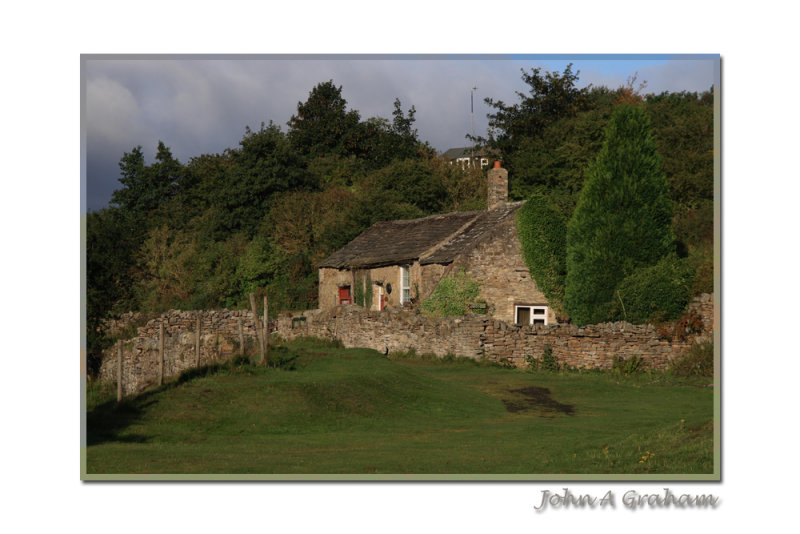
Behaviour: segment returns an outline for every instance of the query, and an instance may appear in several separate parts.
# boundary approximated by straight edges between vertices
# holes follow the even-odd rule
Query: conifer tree
[[[565,285],[565,305],[572,320],[579,325],[607,321],[618,284],[639,268],[655,264],[674,249],[674,236],[671,226],[672,212],[668,186],[647,115],[640,107],[621,105],[615,111],[606,129],[603,146],[597,158],[587,171],[587,177],[576,208],[567,229],[567,273]]]

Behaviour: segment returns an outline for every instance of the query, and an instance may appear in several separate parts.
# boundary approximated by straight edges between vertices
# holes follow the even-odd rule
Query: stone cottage
[[[444,276],[464,270],[472,279],[480,284],[480,297],[486,301],[493,316],[499,320],[521,324],[556,324],[556,315],[531,277],[523,258],[516,229],[515,214],[523,202],[508,203],[508,174],[497,161],[488,174],[488,209],[484,211],[457,212],[411,220],[377,222],[347,245],[322,262],[319,271],[319,306],[321,310],[358,303],[376,311],[405,307],[425,300]]]

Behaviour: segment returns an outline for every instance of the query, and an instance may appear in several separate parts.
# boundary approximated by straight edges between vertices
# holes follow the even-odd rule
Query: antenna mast
[[[471,141],[471,165],[474,165],[474,110],[473,95],[477,88],[478,87],[474,86],[471,91],[471,128],[472,132]]]

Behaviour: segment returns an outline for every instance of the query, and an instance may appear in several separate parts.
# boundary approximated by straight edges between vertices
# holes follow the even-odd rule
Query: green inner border
[[[669,474],[647,475],[603,474],[385,474],[379,475],[357,474],[156,474],[149,475],[133,474],[90,474],[86,472],[86,412],[85,408],[86,346],[85,332],[86,324],[86,216],[81,214],[81,341],[80,360],[81,438],[80,451],[81,481],[306,481],[311,482],[330,481],[361,482],[436,481],[469,482],[494,481],[624,481],[628,482],[693,481],[708,481],[721,482],[721,289],[721,57],[717,54],[670,55],[626,54],[612,55],[566,54],[526,54],[513,56],[483,55],[470,56],[414,55],[369,56],[357,55],[344,56],[296,55],[273,56],[203,55],[177,56],[212,59],[354,59],[519,59],[527,58],[568,59],[624,59],[654,57],[669,59],[716,59],[714,91],[714,352],[714,472],[709,474]],[[86,161],[85,122],[86,103],[85,62],[89,59],[170,59],[176,56],[142,55],[81,55],[81,162]],[[83,169],[81,180],[85,185],[85,175]]]

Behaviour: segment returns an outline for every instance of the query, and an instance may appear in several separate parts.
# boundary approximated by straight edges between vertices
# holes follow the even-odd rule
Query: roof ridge
[[[476,216],[485,211],[486,210],[471,210],[469,211],[457,211],[440,214],[434,214],[423,217],[412,219],[399,219],[383,221],[379,221],[373,224],[373,226],[378,224],[387,223],[398,224],[396,223],[405,224],[417,223],[425,220],[446,217],[456,215],[464,215],[473,214]]]
[[[427,250],[421,253],[418,259],[421,262],[423,258],[429,257],[434,253],[448,244],[460,235],[481,216],[485,212],[481,211],[477,213],[454,232]],[[467,211],[462,213],[468,213]]]

